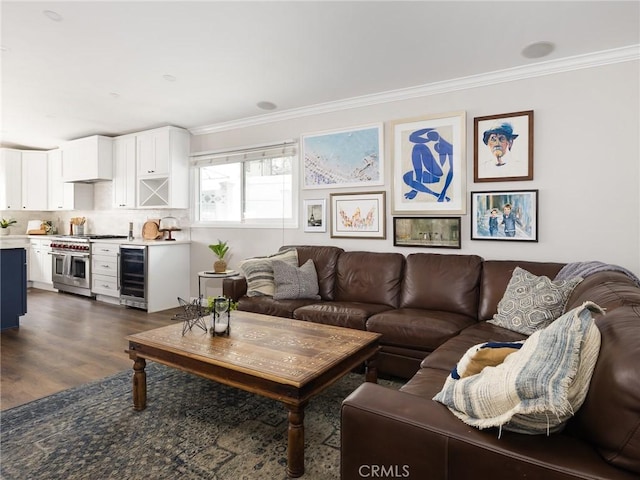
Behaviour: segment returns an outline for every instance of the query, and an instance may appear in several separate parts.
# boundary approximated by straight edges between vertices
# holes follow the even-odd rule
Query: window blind
[[[273,158],[295,156],[298,150],[298,143],[293,141],[252,147],[236,150],[227,150],[208,152],[191,156],[191,164],[196,167],[218,164],[256,160],[268,158]]]

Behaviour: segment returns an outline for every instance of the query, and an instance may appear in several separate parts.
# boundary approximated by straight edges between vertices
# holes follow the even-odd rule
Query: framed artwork
[[[394,214],[466,214],[466,195],[465,112],[460,112],[392,122],[393,150],[393,195],[392,210]]]
[[[331,212],[331,238],[369,238],[386,239],[385,222],[385,191],[378,192],[335,194],[330,194]]]
[[[394,246],[401,246],[443,248],[448,248],[461,249],[461,237],[460,233],[461,221],[460,217],[393,217]]]
[[[304,232],[326,232],[326,203],[325,199],[305,199],[303,211],[304,219]]]
[[[533,111],[524,111],[520,112],[474,118],[474,182],[482,182],[533,180],[533,146],[534,142]]]
[[[311,189],[384,185],[383,136],[383,129],[381,124],[377,124],[345,130],[338,130],[302,135],[303,181],[303,189]]]
[[[538,190],[514,190],[510,191],[471,192],[471,240],[531,241],[538,242]]]

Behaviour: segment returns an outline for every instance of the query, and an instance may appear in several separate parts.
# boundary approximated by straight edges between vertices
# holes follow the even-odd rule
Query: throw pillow
[[[272,264],[273,260],[279,260],[296,267],[298,263],[297,249],[289,249],[267,257],[258,257],[244,260],[239,267],[247,282],[247,296],[251,297],[256,296],[273,296],[275,291],[274,274]]]
[[[591,312],[605,313],[599,306],[591,302],[585,302],[562,316],[546,328],[535,332],[523,343],[520,349],[506,356],[501,364],[484,368],[480,373],[465,377],[464,365],[459,364],[456,368],[458,379],[451,375],[446,379],[443,389],[432,399],[447,406],[451,412],[467,424],[480,428],[499,427],[515,432],[531,434],[547,433],[561,430],[566,422],[580,407],[584,401],[599,352],[601,338],[600,332],[593,319]],[[478,346],[474,346],[462,357],[473,356]]]
[[[294,299],[320,299],[317,274],[313,260],[309,259],[300,267],[294,266],[280,260],[273,260],[272,264],[274,272],[275,290],[273,297],[275,300]]]
[[[530,335],[536,331],[547,326],[557,318],[564,313],[564,309],[571,293],[582,280],[581,276],[566,280],[554,281],[545,276],[536,276],[517,266],[513,273],[504,295],[497,307],[498,313],[488,322],[519,333]]]

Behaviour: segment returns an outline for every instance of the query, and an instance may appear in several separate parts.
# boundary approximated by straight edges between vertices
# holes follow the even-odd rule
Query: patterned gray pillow
[[[503,297],[498,304],[498,313],[488,322],[519,333],[530,335],[536,331],[547,326],[563,314],[568,299],[572,291],[583,279],[579,276],[567,280],[553,281],[545,276],[536,276],[520,267],[516,267]]]
[[[276,259],[272,263],[274,274],[275,287],[274,300],[295,299],[300,299],[304,298],[313,299],[320,299],[317,273],[313,261],[310,259],[299,267],[293,266],[285,262]]]

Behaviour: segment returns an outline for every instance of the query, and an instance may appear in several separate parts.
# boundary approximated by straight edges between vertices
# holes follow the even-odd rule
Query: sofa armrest
[[[229,278],[224,278],[222,288],[223,286],[223,295],[228,298],[236,302],[243,296],[246,295],[247,289],[247,283],[245,277],[233,277]]]
[[[590,445],[568,435],[556,434],[548,436],[519,434],[503,431],[499,440],[497,429],[478,430],[461,422],[444,406],[430,399],[391,389],[372,383],[364,383],[343,401],[341,416],[341,480],[353,480],[366,478],[398,478],[465,480],[469,478],[491,478],[497,480],[509,480],[520,478],[552,480],[585,479],[630,479],[635,477],[631,473],[614,467],[605,462]]]

